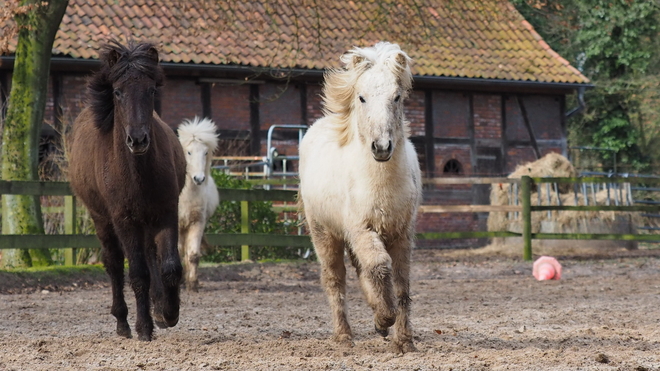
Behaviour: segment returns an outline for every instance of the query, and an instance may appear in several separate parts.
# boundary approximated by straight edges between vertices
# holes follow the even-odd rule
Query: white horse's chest
[[[202,186],[197,186],[193,185],[188,176],[186,182],[186,184],[179,197],[179,215],[180,223],[185,224],[199,222],[205,222],[213,213],[217,207],[219,202],[218,194],[216,186],[210,179]]]
[[[387,231],[393,231],[397,226],[406,225],[412,218],[417,206],[417,195],[413,182],[398,181],[396,186],[369,185],[365,185],[363,189],[354,193],[348,205],[347,215],[353,214],[355,218],[359,219],[370,228],[381,234]]]

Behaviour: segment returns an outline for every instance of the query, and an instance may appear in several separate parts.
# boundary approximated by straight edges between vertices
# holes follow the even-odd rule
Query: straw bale
[[[639,221],[639,213],[628,213],[608,211],[593,212],[589,211],[539,211],[532,212],[531,219],[532,233],[542,232],[542,226],[551,226],[555,232],[576,232],[586,228],[600,229],[619,228],[628,221],[633,222]],[[555,185],[547,183],[531,188],[531,201],[533,205],[606,205],[609,199],[612,205],[614,193],[612,189],[608,190],[602,186],[598,189],[590,186],[585,189],[575,190],[571,184]],[[575,169],[567,159],[559,154],[551,153],[538,160],[518,166],[508,178],[519,178],[525,175],[533,177],[573,177],[577,176]],[[490,212],[487,222],[488,231],[507,231],[522,232],[521,213],[513,212]],[[491,188],[490,205],[521,205],[520,192],[517,184],[493,184]],[[484,250],[490,252],[499,251],[505,253],[509,250],[520,253],[522,244],[522,238],[494,238],[492,244]],[[562,242],[568,246],[575,246],[574,241]],[[619,202],[623,202],[621,195],[617,193]],[[534,241],[533,245],[543,245],[538,241]],[[598,242],[607,246],[608,242]],[[623,187],[630,187],[627,183]]]

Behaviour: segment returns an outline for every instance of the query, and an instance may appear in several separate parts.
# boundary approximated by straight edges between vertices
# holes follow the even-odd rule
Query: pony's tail
[[[306,219],[304,211],[304,204],[299,190],[296,197],[297,205],[297,210],[299,218],[298,219],[298,226],[300,226],[304,227],[306,224]]]

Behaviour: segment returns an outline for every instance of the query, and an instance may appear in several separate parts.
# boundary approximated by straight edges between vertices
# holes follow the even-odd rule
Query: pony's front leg
[[[159,270],[164,294],[161,300],[157,304],[155,312],[162,316],[162,320],[168,327],[172,327],[177,324],[179,319],[180,299],[179,293],[183,270],[180,257],[178,251],[178,221],[175,212],[174,217],[169,219],[169,223],[156,234],[155,239],[160,259],[160,265]]]
[[[101,242],[102,248],[102,259],[105,269],[111,280],[112,294],[112,299],[111,314],[117,319],[116,333],[122,337],[131,338],[131,330],[127,320],[128,310],[124,296],[124,254],[120,243],[113,229],[112,224],[99,217],[94,217],[94,222],[97,236]]]
[[[344,243],[331,235],[321,226],[309,219],[309,223],[312,241],[321,266],[321,282],[328,298],[331,309],[334,328],[334,340],[343,345],[352,346],[352,332],[347,319],[345,298],[346,296],[346,270],[344,262]]]
[[[184,272],[185,276],[186,288],[191,291],[197,292],[199,287],[198,274],[198,267],[201,256],[201,243],[204,232],[205,223],[201,222],[197,222],[190,225],[186,234],[185,237],[181,236],[179,237],[184,239],[185,247],[184,263],[185,267]]]
[[[151,341],[153,333],[154,324],[150,312],[150,274],[149,267],[144,248],[145,235],[143,229],[136,225],[128,219],[117,218],[124,222],[119,225],[115,225],[115,229],[122,244],[124,245],[129,265],[129,275],[130,285],[134,292],[136,300],[136,309],[137,311],[135,328],[138,334],[138,339],[144,341]]]
[[[405,236],[393,243],[390,248],[389,253],[392,259],[393,284],[398,305],[396,320],[394,325],[395,333],[392,344],[396,352],[407,353],[407,352],[416,351],[413,341],[413,331],[409,320],[411,303],[410,294],[410,269],[411,253],[414,243],[412,232],[409,236]]]
[[[396,315],[396,308],[392,282],[392,261],[379,235],[375,232],[366,229],[351,232],[350,247],[354,256],[354,260],[359,266],[359,277],[362,288],[368,302],[374,312],[374,318],[375,330],[383,337],[388,336],[388,328],[395,323]]]

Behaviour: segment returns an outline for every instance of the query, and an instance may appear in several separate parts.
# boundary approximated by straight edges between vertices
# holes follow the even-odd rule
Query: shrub
[[[283,220],[272,209],[272,202],[267,201],[250,202],[249,206],[250,226],[250,233],[286,234],[290,233],[292,229],[297,227],[297,221]],[[241,206],[239,201],[225,201],[221,200],[219,206],[208,222],[206,228],[206,233],[241,233]],[[309,256],[309,251],[303,251],[299,248],[287,247],[250,246],[250,256],[252,260],[276,259],[298,259]],[[241,246],[214,246],[205,255],[201,260],[209,262],[228,262],[239,261],[241,257]],[[245,180],[234,177],[213,169],[212,174],[218,188],[251,189],[251,184]]]

